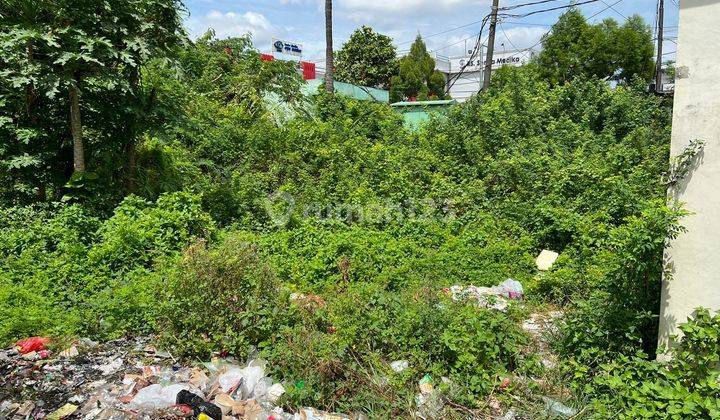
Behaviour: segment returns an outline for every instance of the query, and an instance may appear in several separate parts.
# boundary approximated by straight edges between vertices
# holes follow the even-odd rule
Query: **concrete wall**
[[[664,279],[661,307],[660,344],[667,344],[670,336],[677,333],[677,325],[686,321],[696,307],[702,306],[720,310],[720,81],[720,0],[681,0],[680,13],[676,78],[671,149],[671,156],[679,155],[692,139],[706,140],[705,150],[698,158],[696,168],[670,192],[671,197],[686,203],[686,209],[694,213],[683,220],[683,224],[688,230],[670,245],[667,251],[667,263],[673,278]]]

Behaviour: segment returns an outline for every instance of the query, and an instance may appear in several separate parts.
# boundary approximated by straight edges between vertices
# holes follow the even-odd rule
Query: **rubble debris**
[[[350,417],[325,412],[312,408],[304,408],[295,413],[287,413],[275,404],[285,392],[285,387],[266,376],[267,361],[259,359],[250,360],[245,366],[232,358],[215,358],[204,364],[180,366],[170,353],[155,349],[147,337],[98,343],[88,340],[77,340],[67,349],[44,360],[40,360],[37,349],[31,360],[16,347],[0,351],[0,418],[13,417],[59,419],[66,417],[85,419],[179,419],[189,417],[211,419],[337,420]],[[304,388],[304,382],[298,381],[294,386]]]
[[[542,250],[536,259],[536,265],[539,271],[546,271],[550,269],[555,262],[559,256],[559,254],[553,251],[547,250]]]

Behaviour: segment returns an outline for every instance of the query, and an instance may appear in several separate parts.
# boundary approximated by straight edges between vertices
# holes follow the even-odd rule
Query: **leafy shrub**
[[[284,326],[292,324],[294,318],[288,309],[288,293],[283,291],[280,284],[268,265],[259,257],[251,244],[231,237],[211,249],[203,242],[198,242],[186,249],[177,263],[170,266],[160,274],[164,280],[157,282],[160,299],[158,317],[159,330],[163,341],[179,355],[197,355],[207,358],[212,352],[221,351],[230,352],[240,357],[246,357],[252,346],[260,350],[277,344],[277,337]]]
[[[594,275],[588,284],[591,288],[585,298],[578,296],[566,317],[559,346],[562,355],[587,355],[589,350],[598,349],[610,359],[616,354],[634,355],[639,350],[652,357],[656,350],[662,276],[664,271],[663,256],[667,238],[675,238],[682,230],[678,222],[684,212],[677,208],[669,208],[661,201],[652,202],[639,216],[629,217],[624,225],[612,229],[586,270]],[[600,360],[585,360],[592,366]]]
[[[114,216],[103,222],[86,214],[80,205],[60,205],[55,208],[11,208],[0,213],[0,231],[7,240],[0,245],[0,292],[5,298],[0,305],[0,312],[5,315],[0,337],[2,342],[40,333],[86,333],[115,336],[137,328],[148,332],[145,311],[150,292],[143,283],[136,283],[137,271],[150,269],[156,260],[175,253],[196,239],[210,237],[214,231],[213,221],[201,209],[199,198],[186,192],[162,195],[155,204],[136,197],[129,197],[117,208]],[[145,302],[144,305],[133,306],[133,302]]]
[[[614,361],[601,365],[594,376],[575,382],[590,399],[594,418],[611,417],[625,419],[648,418],[678,419],[682,418],[707,419],[720,418],[720,314],[711,315],[707,309],[698,309],[689,321],[679,327],[683,335],[677,346],[670,349],[669,355],[672,359],[666,363],[651,361],[641,358],[623,356]]]

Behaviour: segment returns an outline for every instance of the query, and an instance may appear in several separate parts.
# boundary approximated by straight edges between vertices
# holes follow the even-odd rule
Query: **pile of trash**
[[[508,279],[498,285],[491,287],[480,287],[472,285],[466,286],[455,285],[445,290],[455,301],[470,300],[476,301],[480,306],[505,312],[508,306],[508,300],[517,299],[521,299],[525,296],[522,284],[516,280],[512,279]]]
[[[176,418],[269,420],[312,419],[337,420],[349,417],[307,408],[293,414],[285,412],[275,404],[285,391],[285,387],[266,376],[266,361],[255,359],[243,364],[231,358],[218,358],[193,366],[180,366],[170,353],[161,351],[150,345],[149,339],[116,340],[101,344],[86,339],[77,341],[61,352],[54,354],[46,348],[50,341],[45,338],[33,337],[19,342],[10,349],[0,351],[0,418],[25,418],[59,420],[64,418],[85,419],[172,419]]]

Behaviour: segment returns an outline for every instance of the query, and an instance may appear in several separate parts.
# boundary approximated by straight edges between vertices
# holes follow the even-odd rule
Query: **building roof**
[[[398,102],[390,104],[390,106],[397,107],[418,107],[437,106],[441,106],[452,105],[457,103],[457,101],[453,99],[448,100],[421,101],[403,102]]]

